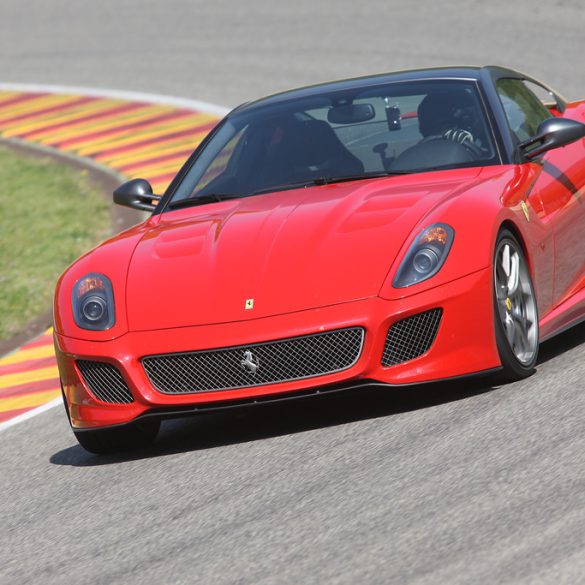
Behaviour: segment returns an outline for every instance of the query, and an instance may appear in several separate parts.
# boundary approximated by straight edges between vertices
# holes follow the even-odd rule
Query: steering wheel
[[[448,129],[441,137],[442,139],[449,140],[457,143],[466,148],[466,150],[470,152],[475,160],[481,159],[484,155],[479,147],[475,144],[473,134],[467,130],[461,129]]]

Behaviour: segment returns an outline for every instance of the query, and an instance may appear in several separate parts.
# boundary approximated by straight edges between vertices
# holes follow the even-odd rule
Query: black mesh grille
[[[77,365],[85,383],[89,389],[98,399],[108,403],[117,404],[128,404],[133,402],[133,397],[127,385],[118,369],[114,366],[108,363],[82,360],[78,360]]]
[[[256,386],[313,377],[335,372],[349,368],[358,360],[363,343],[364,329],[356,327],[276,341],[222,349],[145,357],[142,362],[149,379],[158,391],[169,394],[191,393]]]
[[[415,315],[394,323],[388,331],[382,359],[382,366],[391,366],[411,360],[420,356],[429,350],[436,336],[442,315],[442,309],[438,308]]]

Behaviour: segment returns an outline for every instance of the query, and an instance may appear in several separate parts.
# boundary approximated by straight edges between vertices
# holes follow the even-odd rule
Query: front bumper
[[[485,269],[455,281],[403,299],[390,301],[372,298],[289,314],[232,323],[151,331],[131,332],[111,341],[93,343],[55,333],[55,348],[63,388],[70,412],[72,425],[76,428],[92,428],[125,423],[148,413],[183,412],[194,406],[208,407],[236,403],[250,399],[289,394],[319,387],[337,387],[365,380],[392,385],[414,384],[462,376],[499,367],[500,363],[494,337],[491,270]],[[144,356],[244,345],[293,337],[355,326],[364,327],[365,337],[362,352],[356,363],[346,370],[316,377],[268,385],[210,392],[164,395],[153,388],[140,361]],[[388,330],[396,322],[415,314],[439,307],[443,309],[443,317],[434,343],[424,355],[410,361],[389,367],[382,366],[381,361]],[[79,359],[103,361],[117,366],[135,399],[131,404],[109,404],[95,398],[84,384],[76,364]]]

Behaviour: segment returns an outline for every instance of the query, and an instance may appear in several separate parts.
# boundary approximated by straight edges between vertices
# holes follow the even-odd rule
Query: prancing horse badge
[[[250,310],[254,308],[254,300],[253,298],[251,299],[246,299],[245,304],[245,310]]]
[[[260,366],[259,360],[251,351],[247,350],[243,353],[243,358],[240,363],[242,369],[248,374],[255,375]]]

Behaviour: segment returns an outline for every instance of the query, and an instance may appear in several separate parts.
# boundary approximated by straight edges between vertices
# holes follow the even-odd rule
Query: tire
[[[155,439],[160,428],[160,421],[155,419],[146,419],[141,421],[122,426],[101,429],[81,430],[72,429],[76,438],[81,446],[89,452],[97,454],[106,454],[137,449],[145,447],[151,444]]]
[[[499,382],[508,382],[522,379],[534,374],[537,359],[539,342],[538,311],[530,272],[522,248],[517,239],[511,231],[503,228],[498,235],[495,247],[493,263],[493,289],[495,338],[502,366],[501,372],[496,376]]]

